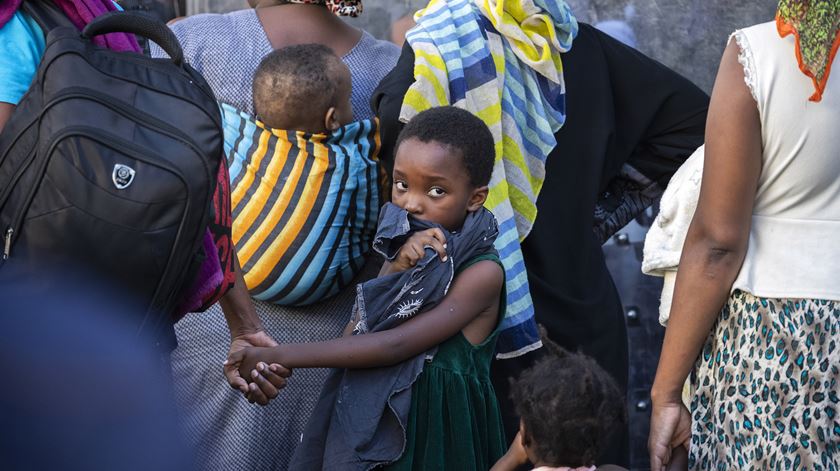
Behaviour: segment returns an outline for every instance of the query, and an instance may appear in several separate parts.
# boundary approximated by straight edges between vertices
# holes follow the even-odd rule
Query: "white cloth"
[[[731,290],[739,289],[760,297],[840,300],[840,173],[840,70],[831,72],[821,103],[808,101],[814,89],[811,80],[799,70],[796,58],[794,35],[780,38],[774,21],[736,31],[733,36],[742,50],[739,59],[744,66],[745,79],[757,103],[761,124],[763,150],[762,169],[757,190],[746,258]]]
[[[757,104],[761,123],[763,151],[761,173],[753,211],[747,255],[731,290],[741,290],[760,297],[840,300],[840,183],[840,73],[831,74],[821,103],[809,101],[813,86],[810,80],[798,70],[793,37],[780,38],[773,21],[737,31],[732,36],[740,47],[739,61],[744,68],[744,80]],[[673,176],[662,198],[660,212],[646,237],[642,270],[645,274],[665,277],[659,312],[660,324],[667,325],[677,270],[685,236],[697,205],[703,166],[703,148],[701,146]]]
[[[702,176],[704,155],[704,146],[701,146],[688,158],[672,177],[661,199],[659,212],[646,236],[643,253],[642,271],[647,275],[664,277],[664,281],[659,310],[659,321],[665,327],[669,314],[676,275],[685,237],[697,206]]]

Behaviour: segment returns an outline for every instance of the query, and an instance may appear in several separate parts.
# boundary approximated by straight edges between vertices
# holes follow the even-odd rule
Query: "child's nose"
[[[414,215],[422,213],[422,207],[418,201],[414,198],[408,198],[404,207],[405,210],[411,214],[415,214]]]

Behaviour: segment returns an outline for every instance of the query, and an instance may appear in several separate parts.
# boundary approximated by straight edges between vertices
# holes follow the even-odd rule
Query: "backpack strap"
[[[76,27],[61,9],[50,0],[24,0],[21,4],[20,9],[34,19],[41,28],[45,36],[52,30],[58,27],[67,26]]]

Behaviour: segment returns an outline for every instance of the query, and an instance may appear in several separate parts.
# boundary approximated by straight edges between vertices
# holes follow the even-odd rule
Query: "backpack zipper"
[[[51,140],[46,155],[50,155],[58,143],[66,137],[74,135],[86,137],[106,146],[127,154],[138,160],[153,166],[165,169],[176,176],[186,185],[185,177],[173,167],[164,162],[153,162],[143,158],[137,158],[138,155],[142,156],[142,152],[132,148],[115,136],[108,136],[111,142],[105,142],[106,138],[99,138],[97,128],[82,126],[67,127],[66,130]],[[17,239],[22,221],[42,181],[50,159],[44,158],[36,174],[36,180],[23,200],[23,204],[12,220],[5,233],[3,260],[7,260],[11,254],[11,247]],[[185,212],[191,208],[187,207]],[[179,226],[179,235],[181,228]]]
[[[11,239],[14,233],[14,228],[8,227],[5,233],[4,238],[4,249],[2,259],[6,260],[9,258],[11,246]]]
[[[99,52],[106,56],[110,56],[117,60],[123,60],[127,62],[131,62],[146,68],[151,68],[166,74],[171,74],[170,66],[162,64],[161,61],[166,61],[173,64],[171,58],[157,57],[152,57],[134,54],[127,54],[123,52],[108,50],[104,50]],[[182,77],[187,79],[190,84],[194,85],[206,96],[215,102],[217,100],[209,86],[206,87],[196,82],[195,77],[187,70],[185,66],[190,66],[185,55],[181,66],[176,66],[182,74]]]
[[[12,139],[11,143],[8,147],[6,152],[0,155],[0,166],[1,166],[10,153],[12,148],[16,145],[20,138],[36,124],[38,120],[38,117],[35,117],[16,135],[14,139]],[[37,141],[34,146],[37,147]]]
[[[0,196],[0,209],[6,204],[8,198],[11,194],[12,190],[19,180],[35,159],[36,151],[33,149],[21,165],[14,174],[8,185],[4,190],[2,196]]]
[[[120,104],[113,103],[105,99],[104,95],[96,91],[80,87],[70,87],[57,95],[42,109],[42,115],[55,105],[68,99],[81,98],[96,102],[124,116],[135,119],[147,128],[165,135],[190,147],[197,155],[202,156],[203,154],[196,144],[184,133],[173,126],[139,110],[132,109]],[[34,150],[14,175],[0,197],[0,208],[2,208],[15,185],[34,160],[32,156],[36,154]],[[215,177],[205,161],[201,159],[204,168],[209,181],[215,181]],[[38,147],[36,143],[35,150]]]
[[[79,57],[97,72],[117,79],[135,84],[146,89],[182,100],[198,108],[221,127],[223,125],[219,113],[211,113],[205,108],[187,98],[167,91],[152,87],[147,83],[141,82],[100,68],[100,64],[96,64],[90,60],[89,55],[77,50],[66,50],[51,58],[47,68],[62,55],[73,54]],[[150,58],[145,56],[125,53],[105,49],[96,51],[104,56],[110,56],[114,60],[129,62],[163,73],[171,78],[172,74],[168,67],[158,62],[164,58]],[[217,100],[209,86],[205,87],[197,83],[195,78],[183,67],[176,67],[180,72],[178,79],[187,79],[190,85],[196,86],[211,101],[218,104]],[[42,61],[37,78],[41,82],[44,67]]]
[[[53,101],[77,98],[86,99],[100,104],[124,116],[135,119],[147,128],[168,136],[188,146],[199,156],[203,156],[203,152],[198,147],[192,139],[179,129],[149,114],[126,105],[121,101],[116,101],[104,94],[95,90],[89,89],[82,87],[69,87],[56,96]],[[211,170],[207,166],[206,162],[202,158],[202,163],[207,173],[210,182],[215,180]]]
[[[143,149],[117,136],[101,133],[99,129],[87,126],[75,126],[66,128],[62,133],[51,140],[46,156],[51,154],[59,141],[69,136],[83,136],[131,156],[136,159],[150,165],[165,169],[180,179],[186,189],[186,179],[177,169],[165,161],[159,162],[153,162],[143,157]],[[44,176],[49,160],[45,158],[39,169],[38,178],[26,197],[23,205],[6,231],[4,237],[4,252],[0,262],[5,262],[10,255],[11,246],[19,235],[23,218],[32,202]],[[172,251],[184,237],[185,215],[192,211],[187,197],[185,208],[182,212]],[[171,264],[175,253],[171,251],[167,257],[167,263],[162,272],[161,281],[167,277],[172,269]],[[203,228],[196,233],[191,243],[195,247],[200,243],[204,233]],[[187,273],[184,271],[176,277],[174,286],[181,286]],[[159,301],[161,284],[158,284],[151,299]],[[154,307],[150,306],[140,328],[144,328]],[[161,305],[169,309],[172,301],[173,292]],[[213,189],[209,188],[208,200],[212,199]]]
[[[48,103],[43,108],[38,119],[52,107],[64,101],[75,98],[87,99],[100,104],[126,117],[135,119],[147,128],[165,135],[188,146],[198,156],[204,155],[196,144],[178,129],[141,111],[128,108],[104,99],[102,94],[92,90],[79,87],[71,87],[56,96]],[[4,249],[2,255],[2,260],[7,260],[11,254],[11,246],[16,238],[15,233],[19,228],[23,216],[28,208],[41,181],[49,159],[45,157],[36,174],[36,181],[25,198],[21,210],[14,218],[6,229],[4,236]],[[36,159],[38,144],[15,173],[0,197],[0,209],[4,206],[13,189],[19,180]],[[73,133],[73,129],[90,129],[83,126],[69,128],[51,141],[49,149],[45,155],[49,156],[57,141]],[[214,182],[215,178],[204,159],[200,159],[209,182]],[[171,172],[176,173],[169,168]]]

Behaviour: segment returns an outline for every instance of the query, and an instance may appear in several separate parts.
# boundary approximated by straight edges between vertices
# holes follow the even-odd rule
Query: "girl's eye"
[[[407,190],[407,186],[405,182],[401,181],[396,181],[395,180],[394,185],[399,191],[405,191]]]
[[[429,190],[428,195],[432,197],[436,198],[444,196],[446,192],[443,189],[439,188],[433,188]]]

